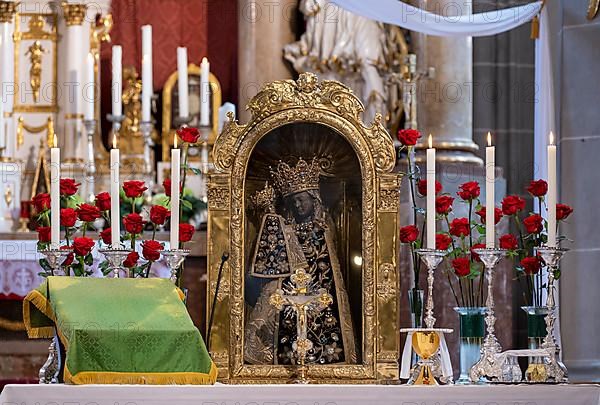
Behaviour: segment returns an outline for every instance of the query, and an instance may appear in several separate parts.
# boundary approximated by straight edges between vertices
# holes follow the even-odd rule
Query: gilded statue
[[[39,90],[41,85],[42,63],[42,55],[48,51],[42,47],[41,42],[36,40],[28,49],[25,56],[29,55],[30,61],[30,85],[32,89],[34,102],[37,103],[39,98]]]
[[[299,272],[309,274],[311,289],[322,290],[333,297],[332,305],[321,311],[310,312],[307,320],[308,330],[307,337],[313,344],[306,356],[306,364],[357,364],[356,345],[348,297],[335,248],[336,239],[333,222],[320,196],[319,183],[321,168],[317,158],[307,161],[300,157],[294,167],[281,161],[275,170],[271,169],[272,187],[269,183],[252,198],[254,208],[262,213],[257,239],[246,277],[246,291],[247,319],[245,328],[244,361],[249,364],[261,365],[278,364],[284,365],[295,364],[297,358],[293,344],[298,340],[297,313],[289,306],[280,312],[269,301],[271,296],[278,291],[293,291],[293,276]],[[280,208],[274,205],[276,198],[281,201]]]

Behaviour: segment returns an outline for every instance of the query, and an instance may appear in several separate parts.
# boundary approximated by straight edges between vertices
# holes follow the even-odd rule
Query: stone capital
[[[66,24],[67,26],[82,25],[86,15],[87,8],[87,4],[82,4],[62,2],[62,7]]]
[[[19,3],[11,1],[0,1],[0,23],[9,23],[13,21],[14,16],[16,12],[16,8]]]

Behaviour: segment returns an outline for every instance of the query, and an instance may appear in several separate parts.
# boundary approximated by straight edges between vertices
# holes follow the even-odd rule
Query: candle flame
[[[554,145],[554,135],[552,131],[551,131],[549,135],[549,143],[550,145]]]
[[[493,146],[492,145],[491,133],[489,131],[487,134],[487,142],[489,147]]]
[[[432,140],[432,136],[430,133],[428,139],[429,148],[431,149],[433,148],[432,144],[433,146]]]
[[[116,134],[113,134],[112,145],[113,149],[116,149],[117,147],[117,139]]]
[[[203,64],[209,63],[208,62],[208,61],[207,57],[203,57],[202,61],[200,62]]]
[[[177,137],[176,133],[175,135],[174,133],[174,138],[173,142],[174,148],[178,148]]]
[[[54,133],[53,136],[53,146],[51,147],[56,148],[58,147],[58,143],[56,133]]]

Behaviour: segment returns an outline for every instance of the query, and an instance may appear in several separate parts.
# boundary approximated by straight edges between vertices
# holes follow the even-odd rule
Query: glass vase
[[[469,373],[472,366],[479,360],[485,329],[484,319],[487,307],[455,307],[454,310],[459,314],[460,326],[460,375],[455,384],[470,384]]]
[[[546,336],[546,325],[545,318],[547,314],[547,307],[543,306],[525,306],[521,307],[527,314],[527,326],[528,348],[531,349],[536,349],[540,348],[544,337]]]
[[[409,289],[408,294],[410,308],[411,324],[411,328],[419,328],[423,326],[423,320],[424,298],[424,290],[418,289]]]

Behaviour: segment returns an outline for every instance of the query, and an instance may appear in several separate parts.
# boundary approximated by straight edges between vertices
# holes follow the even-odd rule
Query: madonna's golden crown
[[[313,158],[310,164],[306,162],[303,158],[299,158],[297,164],[293,167],[284,162],[280,161],[275,171],[271,170],[271,174],[275,188],[285,197],[298,192],[310,190],[319,190],[319,184],[320,166],[317,159]]]

